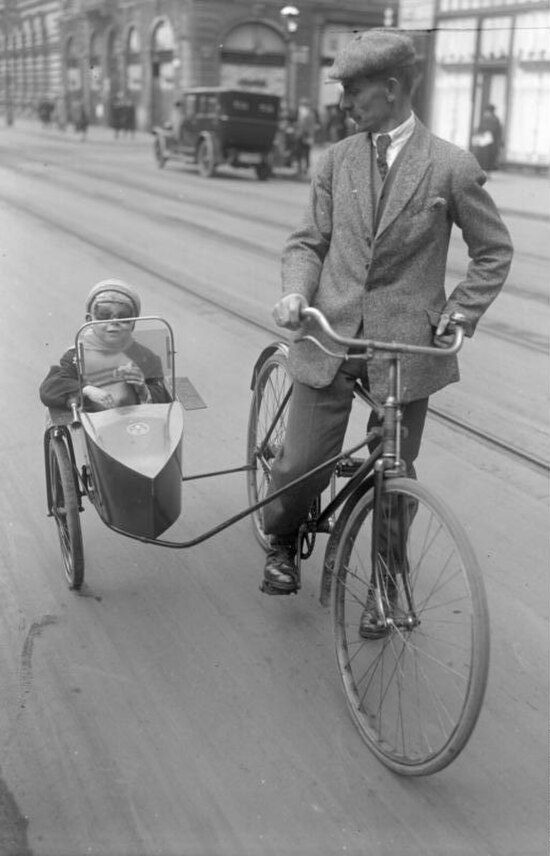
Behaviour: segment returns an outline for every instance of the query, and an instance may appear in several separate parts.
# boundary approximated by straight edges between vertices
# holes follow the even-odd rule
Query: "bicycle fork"
[[[411,630],[419,624],[414,605],[407,556],[407,543],[410,524],[414,517],[404,497],[397,495],[395,505],[384,491],[384,480],[404,476],[404,464],[401,458],[401,411],[396,393],[400,386],[400,364],[398,354],[391,358],[389,378],[389,394],[384,404],[382,455],[374,465],[374,496],[372,520],[371,557],[371,588],[381,620],[386,628],[392,627]],[[403,608],[397,616],[393,608],[397,596],[397,576],[401,576],[404,598]],[[393,604],[391,594],[392,587],[394,591]]]

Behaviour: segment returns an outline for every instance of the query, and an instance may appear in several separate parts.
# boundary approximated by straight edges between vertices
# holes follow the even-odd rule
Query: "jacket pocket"
[[[446,214],[448,205],[447,200],[443,197],[438,196],[436,197],[430,197],[417,204],[413,204],[410,210],[411,216],[416,216],[420,214]]]

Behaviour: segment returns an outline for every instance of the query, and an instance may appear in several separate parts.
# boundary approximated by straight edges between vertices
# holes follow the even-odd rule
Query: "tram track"
[[[231,216],[236,213],[235,207],[221,204],[219,198],[211,199],[205,198],[205,193],[214,191],[216,184],[207,184],[204,179],[187,173],[187,177],[192,179],[192,191],[190,195],[188,182],[181,192],[171,193],[140,179],[138,174],[132,173],[131,178],[125,177],[119,170],[107,171],[103,161],[99,169],[82,166],[72,166],[58,158],[48,162],[27,152],[24,157],[40,169],[40,173],[29,170],[31,175],[48,180],[47,171],[50,166],[54,166],[66,173],[78,177],[84,177],[96,182],[103,182],[112,188],[124,188],[133,192],[138,191],[156,199],[173,203],[185,203],[214,214],[222,213]],[[289,227],[288,218],[284,220],[256,211],[252,213],[239,208],[239,217],[252,225],[261,225],[269,228],[281,230],[283,238],[287,235]],[[530,289],[524,285],[508,281],[506,287],[508,292],[548,306],[548,295]],[[548,258],[542,254],[516,250],[514,258],[548,266]],[[502,208],[501,213],[505,216],[518,216],[543,222],[549,219],[542,215],[533,215]],[[257,193],[244,191],[240,187],[239,201],[257,203]],[[464,272],[464,267],[453,267],[451,262],[447,273],[462,276]],[[70,189],[75,190],[70,181],[61,179],[57,174],[54,181]],[[9,168],[22,171],[21,164],[13,160]],[[191,220],[182,216],[182,221],[186,226],[193,225]],[[296,205],[297,217],[301,211],[302,202]],[[279,251],[270,253],[279,259]],[[285,204],[292,204],[291,200],[285,199]],[[8,165],[8,159],[4,159],[4,164]],[[162,174],[158,169],[155,175]],[[79,187],[79,192],[86,193]]]
[[[275,339],[287,341],[287,337],[274,325],[270,325],[256,317],[241,304],[231,307],[222,295],[211,292],[206,295],[203,281],[186,275],[186,283],[142,259],[129,258],[125,249],[118,248],[111,242],[87,234],[79,227],[55,222],[55,227],[74,238],[133,267],[138,271],[153,277],[169,286],[194,298],[257,331],[267,333]],[[550,463],[539,455],[520,448],[498,437],[492,433],[476,426],[439,407],[430,405],[429,415],[450,429],[458,432],[545,475],[550,472]],[[51,226],[52,218],[21,202],[10,200],[9,204],[26,214]]]
[[[31,157],[32,163],[39,168],[39,172],[23,168],[18,164],[10,164],[10,170],[54,184],[95,201],[100,201],[127,211],[130,207],[119,191],[121,186],[132,191],[175,204],[181,203],[213,213],[234,216],[235,210],[213,202],[206,202],[193,196],[184,200],[181,196],[153,190],[147,185],[137,183],[109,173],[78,169],[62,166],[63,171],[78,177],[83,176],[106,185],[107,189],[102,191],[97,185],[92,191],[75,186],[71,180],[57,175],[49,175],[43,168],[43,162]],[[181,209],[175,213],[164,211],[155,213],[156,222],[162,221],[171,226],[182,226],[201,237],[208,236],[235,249],[239,248],[262,258],[272,264],[278,264],[280,260],[280,250],[274,248],[271,241],[269,246],[242,234],[242,230],[230,233],[209,223],[198,222],[194,213],[186,214]],[[535,352],[547,354],[549,346],[547,337],[531,330],[526,331],[501,322],[483,319],[479,328],[483,333],[497,339]],[[239,211],[238,218],[255,226],[261,225],[281,231],[281,244],[288,231],[288,225],[272,218],[255,216]],[[507,281],[505,288],[508,293],[527,300],[547,306],[548,296]],[[449,276],[462,276],[464,271],[449,265],[447,272]],[[132,206],[132,213],[150,217],[151,213],[143,207],[137,210]]]

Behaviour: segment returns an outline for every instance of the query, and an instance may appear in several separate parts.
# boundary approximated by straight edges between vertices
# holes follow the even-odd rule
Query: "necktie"
[[[387,150],[391,142],[391,136],[388,134],[381,134],[376,138],[377,160],[377,164],[382,180],[386,178],[389,169],[386,157]]]

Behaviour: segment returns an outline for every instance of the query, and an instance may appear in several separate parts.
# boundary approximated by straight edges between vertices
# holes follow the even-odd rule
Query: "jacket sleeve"
[[[511,265],[513,250],[510,234],[502,219],[492,198],[483,187],[486,177],[473,156],[465,151],[453,172],[452,205],[452,216],[455,223],[461,230],[471,260],[468,266],[465,278],[458,283],[449,297],[444,309],[444,313],[461,312],[466,318],[465,331],[467,335],[472,335],[479,320],[502,289]]]
[[[330,246],[332,231],[332,184],[333,160],[331,148],[321,155],[316,167],[312,181],[308,206],[302,223],[289,237],[284,248],[282,258],[282,277],[283,295],[293,293],[303,295],[310,302],[318,287],[324,260]]]
[[[42,403],[48,407],[63,408],[68,407],[68,401],[70,397],[79,393],[79,381],[76,366],[75,351],[73,347],[62,356],[58,365],[51,366],[49,372],[39,387],[39,393]]]

